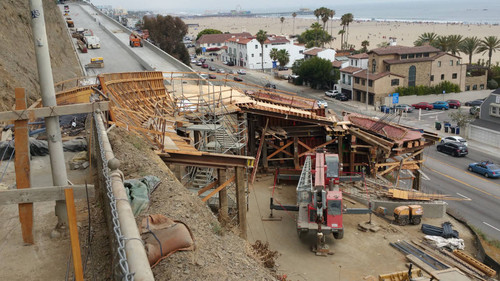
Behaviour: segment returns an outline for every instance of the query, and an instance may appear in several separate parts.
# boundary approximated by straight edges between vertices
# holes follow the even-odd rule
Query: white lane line
[[[500,229],[497,228],[485,222],[482,223],[500,232]]]
[[[457,192],[456,194],[459,196],[469,200],[473,200],[472,199],[461,194]]]

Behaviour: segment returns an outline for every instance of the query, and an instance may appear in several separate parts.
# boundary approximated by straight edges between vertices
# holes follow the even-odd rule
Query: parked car
[[[237,76],[234,76],[233,80],[236,81],[240,82],[244,80],[243,79]]]
[[[218,68],[217,73],[225,73],[225,70],[223,69],[219,69]]]
[[[468,145],[467,141],[463,138],[459,136],[447,136],[449,137],[442,138],[440,142],[442,143],[453,142],[458,142],[466,146],[468,146]]]
[[[419,102],[421,103],[413,104],[412,103],[412,107],[416,109],[420,109],[431,110],[434,108],[433,104],[431,104],[427,102]]]
[[[205,58],[201,58],[200,61],[200,62],[205,63],[206,61],[206,59]]]
[[[209,69],[211,71],[216,71],[216,68],[214,66],[210,66]]]
[[[469,113],[472,115],[475,115],[480,113],[480,106],[474,106],[469,109]]]
[[[193,58],[192,60],[191,58],[191,63],[196,64],[197,62],[197,60]]]
[[[399,104],[394,106],[394,109],[397,110],[405,112],[411,112],[413,111],[413,107],[409,105],[405,104]]]
[[[470,171],[478,173],[483,175],[486,177],[496,178],[500,177],[500,167],[492,162],[488,161],[481,161],[483,162],[473,163],[469,164],[468,169]]]
[[[452,108],[456,109],[461,107],[461,105],[460,101],[451,99],[452,100],[447,100],[446,102],[448,103],[450,108]]]
[[[223,64],[226,65],[229,63],[227,61],[223,61]]]
[[[196,64],[198,66],[202,66],[202,62],[201,61],[197,61]]]
[[[208,79],[209,78],[208,74],[203,73],[199,75],[201,76],[199,77],[205,78],[203,79]]]
[[[239,69],[238,71],[237,69],[237,73],[241,75],[245,75],[246,73],[247,72],[243,69]]]
[[[326,109],[327,107],[328,109],[328,105],[327,101],[319,99],[318,101],[317,99],[317,103],[320,108],[323,107]]]
[[[325,92],[325,96],[330,97],[336,98],[334,97],[339,94],[338,90],[329,90]]]
[[[340,93],[334,98],[341,101],[346,101],[350,99],[345,95],[346,94],[341,93]]]
[[[218,54],[216,53],[209,53],[209,56],[218,56]]]
[[[234,62],[229,61],[227,64],[227,66],[234,66],[235,65]]]
[[[465,102],[465,106],[481,106],[481,104],[482,104],[484,100],[478,99],[477,100],[469,101]]]
[[[209,67],[208,64],[203,63],[201,66],[203,68],[208,68]]]
[[[212,74],[209,74],[208,77],[210,79],[216,79],[217,78],[216,75]]]
[[[455,157],[464,156],[468,154],[468,150],[466,146],[458,142],[447,142],[443,143],[439,143],[437,146],[437,151],[445,153],[451,155]]]
[[[445,101],[437,101],[433,103],[432,104],[434,108],[435,109],[448,110],[449,108],[449,106],[447,102]]]
[[[288,67],[284,66],[280,66],[278,69],[278,71],[284,71],[288,70]]]
[[[265,88],[276,89],[276,85],[275,84],[267,83],[265,86]]]

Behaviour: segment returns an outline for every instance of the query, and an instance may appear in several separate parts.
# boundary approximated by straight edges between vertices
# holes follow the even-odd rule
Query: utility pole
[[[368,104],[369,88],[369,61],[368,59],[367,66],[367,71],[366,88],[366,102],[365,100],[366,104],[366,112],[368,109]]]
[[[31,16],[31,21],[38,72],[40,83],[42,102],[44,107],[57,106],[52,72],[44,16],[42,0],[29,0]],[[62,143],[61,133],[59,125],[59,116],[45,117],[45,123],[48,140],[48,144],[53,184],[55,186],[66,186],[68,182]],[[56,200],[55,212],[58,219],[58,223],[55,229],[67,224],[66,202],[63,200]]]

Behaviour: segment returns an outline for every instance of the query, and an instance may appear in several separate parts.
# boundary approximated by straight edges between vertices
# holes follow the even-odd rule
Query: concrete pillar
[[[415,170],[414,173],[415,177],[413,180],[412,184],[412,188],[416,190],[420,190],[421,180],[421,175],[420,170]],[[422,160],[423,156],[423,153],[417,154],[419,155],[414,156],[414,160]],[[420,168],[421,167],[422,169],[422,164],[418,164]]]
[[[247,236],[247,223],[246,212],[247,208],[246,197],[246,187],[245,183],[246,181],[245,168],[241,167],[235,167],[236,179],[236,194],[238,213],[238,220],[240,232],[240,237],[246,240]]]
[[[229,218],[228,213],[228,205],[227,188],[225,188],[219,191],[219,219],[223,224],[227,223]],[[226,169],[217,169],[218,175],[218,179],[219,185],[220,185],[227,181],[227,174]]]

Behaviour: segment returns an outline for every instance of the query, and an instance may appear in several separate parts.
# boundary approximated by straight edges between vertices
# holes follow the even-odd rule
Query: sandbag
[[[124,181],[124,185],[129,201],[131,205],[134,216],[138,216],[142,211],[146,210],[148,206],[150,201],[149,196],[156,188],[161,182],[158,177],[149,175],[139,179],[130,179]]]
[[[141,236],[144,241],[147,255],[151,267],[153,267],[163,259],[178,251],[191,251],[195,249],[194,237],[187,225],[180,221],[176,221],[159,214],[153,214],[143,218],[141,225]]]

